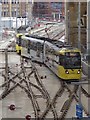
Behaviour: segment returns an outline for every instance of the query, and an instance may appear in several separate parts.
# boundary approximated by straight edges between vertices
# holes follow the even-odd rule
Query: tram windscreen
[[[65,56],[70,57],[76,57],[80,56],[80,53],[78,52],[67,52],[66,51]]]
[[[63,59],[64,59],[63,63],[64,62],[63,66],[67,69],[80,69],[81,67],[81,56],[79,52],[69,52],[65,53],[65,55]]]

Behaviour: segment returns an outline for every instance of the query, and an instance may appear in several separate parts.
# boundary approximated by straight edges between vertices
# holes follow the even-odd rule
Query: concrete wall
[[[66,10],[65,11],[66,15],[65,13],[66,17],[66,40],[74,46],[78,47],[78,20],[79,22],[78,16],[79,14],[78,9],[79,11],[78,7],[79,3],[77,2],[67,2],[66,5]],[[82,51],[84,51],[84,47],[86,47],[86,39],[87,41],[86,32],[86,27],[87,27],[86,23],[87,19],[86,21],[86,16],[85,16],[87,12],[87,3],[85,2],[81,2],[80,8],[81,7],[80,11],[81,17],[80,17],[82,20],[83,25],[82,23],[80,30],[81,29],[80,39],[81,47]]]

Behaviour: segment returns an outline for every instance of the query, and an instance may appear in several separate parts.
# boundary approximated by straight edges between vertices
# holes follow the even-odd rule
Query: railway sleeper
[[[42,94],[38,94],[33,96],[36,98],[45,98]]]
[[[82,86],[81,88],[82,92],[86,97],[90,97],[90,95]]]
[[[66,100],[63,105],[60,111],[61,112],[63,112],[69,104],[69,100]]]
[[[64,104],[67,104],[62,111],[61,116],[60,114],[59,120],[64,120],[65,117],[68,111],[73,100],[73,96],[74,98],[73,94],[68,100],[69,101]]]

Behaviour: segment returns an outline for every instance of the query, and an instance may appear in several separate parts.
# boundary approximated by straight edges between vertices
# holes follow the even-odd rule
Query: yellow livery
[[[19,54],[21,54],[21,48],[22,50],[21,43],[21,37],[23,34],[22,33],[18,33],[16,36],[16,52]]]
[[[19,35],[16,37],[21,39],[21,47],[19,46],[20,44],[17,45],[17,50],[19,53],[21,49],[21,55],[27,57],[28,57],[34,61],[42,62],[43,63],[53,71],[57,76],[63,80],[71,81],[72,80],[80,80],[81,78],[81,51],[80,53],[79,49],[71,47],[70,45],[65,44],[61,42],[58,42],[58,44],[52,43],[52,40],[48,39],[48,38],[27,36],[24,35],[20,37],[20,35]]]

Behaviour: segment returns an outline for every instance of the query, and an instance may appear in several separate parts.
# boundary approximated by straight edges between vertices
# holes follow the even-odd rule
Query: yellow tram
[[[68,80],[66,81],[75,80],[80,80],[81,78],[81,51],[80,53],[79,49],[71,47],[71,46],[64,45],[63,43],[57,46],[56,44],[52,44],[52,43],[39,38],[31,37],[30,36],[28,37],[24,35],[22,36],[21,34],[21,46],[19,50],[17,51],[21,50],[21,55],[27,57],[31,58],[34,61],[42,62],[43,63],[53,71],[57,76],[63,80]]]
[[[70,47],[66,47],[62,46],[64,47],[58,48],[57,46],[50,44],[52,43],[46,42],[45,53],[45,65],[46,65],[60,78],[66,80],[77,80],[81,79],[81,55],[80,51],[76,48]]]

